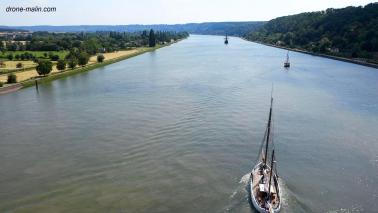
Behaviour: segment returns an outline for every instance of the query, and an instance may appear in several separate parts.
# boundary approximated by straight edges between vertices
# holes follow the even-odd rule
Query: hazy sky
[[[337,8],[353,5],[354,6],[365,5],[373,1],[371,0],[274,0],[0,0],[0,25],[80,25],[109,24],[113,25],[130,24],[169,24],[195,22],[242,21],[252,21],[269,20],[276,17],[310,11],[323,10],[330,7]],[[32,6],[49,7],[56,7],[58,11],[51,13],[11,12],[5,12],[8,6],[17,6],[28,7]]]

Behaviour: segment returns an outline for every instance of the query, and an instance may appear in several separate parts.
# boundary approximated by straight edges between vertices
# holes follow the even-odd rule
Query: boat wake
[[[243,175],[240,180],[237,189],[233,192],[232,193],[231,192],[229,205],[224,209],[224,212],[257,212],[253,207],[251,200],[250,193],[250,186],[249,188],[250,180],[250,173],[246,173],[248,174]],[[287,212],[290,208],[289,204],[290,198],[290,190],[288,190],[287,186],[284,181],[280,178],[279,185],[280,183],[281,193],[281,199],[282,211],[280,212]]]
[[[232,192],[229,198],[230,198],[230,202],[229,203],[224,210],[224,212],[245,212],[249,204],[250,200],[249,195],[249,191],[248,187],[250,178],[250,173],[246,173],[248,174],[243,175],[240,180],[238,185],[235,191]]]

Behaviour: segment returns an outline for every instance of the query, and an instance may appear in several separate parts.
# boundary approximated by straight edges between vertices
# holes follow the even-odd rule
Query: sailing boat
[[[253,168],[251,174],[250,187],[251,199],[254,206],[258,212],[263,213],[276,213],[280,211],[281,207],[281,200],[280,187],[278,181],[279,179],[277,174],[273,140],[272,135],[272,113],[273,97],[271,97],[271,102],[268,122],[264,136],[261,146],[260,152],[258,157],[257,164]],[[269,156],[268,151],[270,144],[272,149],[271,156]],[[268,158],[270,157],[270,163]]]
[[[227,33],[225,39],[224,44],[228,45],[226,44],[230,43],[228,42],[228,38]]]
[[[284,66],[285,68],[289,68],[290,67],[289,54],[289,50],[287,53],[287,57],[285,63],[284,61]]]

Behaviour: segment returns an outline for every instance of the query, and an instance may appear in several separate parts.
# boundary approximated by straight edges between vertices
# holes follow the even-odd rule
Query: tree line
[[[15,37],[7,35],[0,36],[0,51],[56,51],[69,50],[76,48],[84,50],[92,55],[101,52],[111,52],[129,48],[140,47],[149,45],[151,33],[154,37],[155,44],[162,44],[184,38],[188,36],[188,32],[178,32],[156,31],[158,32],[144,30],[144,31],[129,33],[131,32],[92,32],[70,33],[59,33],[39,32],[35,32],[29,35],[20,34],[15,36]]]
[[[293,48],[298,48],[313,52],[352,58],[362,58],[370,60],[372,62],[378,62],[378,3],[372,3],[362,7],[348,7],[340,9],[328,9],[324,11],[303,13],[294,15],[276,18],[268,22],[260,29],[254,32],[249,33],[246,37],[248,40],[261,42]]]
[[[38,64],[36,68],[39,75],[47,75],[52,71],[53,63],[50,61],[57,61],[56,66],[58,70],[65,70],[67,67],[73,69],[78,66],[85,66],[89,61],[91,55],[97,55],[97,62],[101,63],[106,59],[102,53],[117,51],[119,50],[145,46],[154,47],[158,44],[163,44],[185,38],[190,35],[185,32],[167,32],[159,31],[155,32],[151,29],[136,33],[116,32],[77,33],[58,33],[38,32],[22,37],[18,37],[14,40],[0,41],[0,51],[28,50],[32,53],[26,52],[15,56],[16,59],[30,59]],[[33,51],[60,51],[65,50],[70,52],[63,58],[59,58],[59,56],[53,54],[49,55],[45,52],[44,56],[49,58],[50,60],[41,59],[32,54]],[[8,83],[16,83],[16,76],[12,73],[8,75]],[[13,60],[13,54],[9,54],[7,59]],[[24,42],[18,42],[15,40],[22,41]]]

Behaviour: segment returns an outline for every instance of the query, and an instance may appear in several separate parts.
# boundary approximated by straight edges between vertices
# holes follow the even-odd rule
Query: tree
[[[60,57],[58,56],[60,55],[51,55],[49,56],[52,61],[58,61]]]
[[[37,65],[36,69],[39,75],[44,75],[44,76],[50,73],[52,69],[52,62],[50,61],[44,60],[40,60],[38,63],[38,67]]]
[[[17,83],[17,76],[15,74],[11,73],[12,74],[8,74],[7,79],[7,83],[9,84],[13,83]]]
[[[104,55],[101,54],[97,56],[97,62],[102,63],[103,62],[105,58]]]
[[[80,52],[78,58],[78,63],[80,66],[84,66],[88,63],[89,59],[89,55],[85,52]]]
[[[155,35],[153,29],[151,29],[149,35],[149,47],[155,47],[156,45],[156,40]]]
[[[58,59],[57,65],[58,66],[56,66],[58,70],[63,71],[61,70],[65,70],[66,66],[66,61],[62,59],[60,59],[59,61]]]
[[[13,60],[13,54],[8,54],[7,58],[9,59],[7,60]]]
[[[15,57],[16,60],[19,60],[20,59],[20,55],[18,54],[16,54]]]
[[[73,69],[77,66],[78,62],[76,58],[69,58],[68,61],[68,67],[71,69]]]

